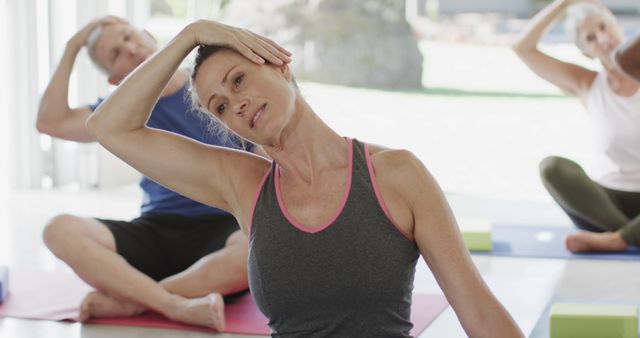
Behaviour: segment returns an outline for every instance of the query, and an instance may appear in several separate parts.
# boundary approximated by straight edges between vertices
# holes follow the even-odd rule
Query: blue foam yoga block
[[[0,266],[0,303],[1,303],[5,300],[8,290],[8,283],[9,279],[8,274],[8,268],[3,266]]]

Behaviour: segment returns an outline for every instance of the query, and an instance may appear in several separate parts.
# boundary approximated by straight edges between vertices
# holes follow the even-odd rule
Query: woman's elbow
[[[521,47],[521,45],[519,41],[514,41],[516,42],[512,42],[510,45],[511,50],[517,53]]]
[[[59,121],[41,118],[39,117],[36,122],[35,128],[39,133],[47,135],[56,138],[66,139],[66,135],[64,132],[60,122]]]
[[[531,48],[527,46],[521,41],[518,40],[518,41],[513,42],[511,45],[511,50],[517,54],[519,56],[520,56],[524,55],[527,51],[531,51]]]
[[[534,52],[538,50],[538,41],[533,40],[533,39],[525,34],[521,36],[516,37],[511,44],[511,49],[519,56],[523,57],[530,53]]]
[[[46,121],[42,119],[38,118],[35,126],[37,131],[42,134],[51,135],[52,133],[52,128],[50,124]]]

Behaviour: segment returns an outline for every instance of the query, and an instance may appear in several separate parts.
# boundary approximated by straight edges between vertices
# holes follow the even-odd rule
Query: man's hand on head
[[[89,37],[94,30],[103,25],[117,23],[126,23],[127,20],[115,16],[110,15],[95,19],[91,21],[78,31],[68,42],[75,47],[80,48],[86,45],[88,41]]]

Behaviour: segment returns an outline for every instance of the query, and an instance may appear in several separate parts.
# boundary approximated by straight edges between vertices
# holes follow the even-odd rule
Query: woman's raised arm
[[[195,46],[206,44],[225,45],[237,50],[244,56],[257,63],[262,63],[266,60],[278,64],[289,61],[288,53],[272,41],[248,31],[209,21],[199,21],[187,26],[164,48],[146,61],[127,77],[109,97],[95,111],[87,121],[87,128],[104,147],[150,178],[175,191],[195,200],[235,213],[241,207],[238,194],[253,194],[252,183],[256,186],[269,164],[265,159],[239,151],[206,145],[177,134],[147,127],[146,123],[161,93],[183,60]]]
[[[555,0],[532,18],[511,47],[518,56],[532,71],[545,80],[555,85],[568,94],[574,96],[582,96],[590,87],[592,81],[595,76],[594,72],[572,63],[564,62],[541,52],[538,48],[538,44],[547,30],[566,10],[570,5],[580,2],[595,2],[592,0]]]
[[[394,220],[398,222],[405,232],[412,235],[407,237],[414,240],[422,255],[459,319],[468,336],[474,338],[520,338],[524,336],[510,315],[494,296],[482,279],[471,259],[470,255],[463,242],[454,217],[438,184],[419,159],[406,150],[391,150],[372,154],[372,159],[382,194]]]

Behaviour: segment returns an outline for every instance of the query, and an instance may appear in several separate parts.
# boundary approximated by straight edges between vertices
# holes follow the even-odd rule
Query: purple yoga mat
[[[11,317],[29,319],[78,321],[78,307],[85,295],[93,289],[73,274],[66,272],[46,272],[29,270],[11,269],[8,295],[4,303],[0,305],[0,317]],[[225,332],[231,333],[261,335],[269,336],[270,332],[266,319],[258,309],[249,293],[230,303],[225,305],[226,328]],[[414,325],[411,335],[417,336],[429,326],[448,305],[444,296],[433,294],[414,294],[413,299],[411,319]],[[89,323],[145,327],[213,332],[207,328],[176,323],[157,313],[150,312],[140,316],[123,318],[93,319]]]

